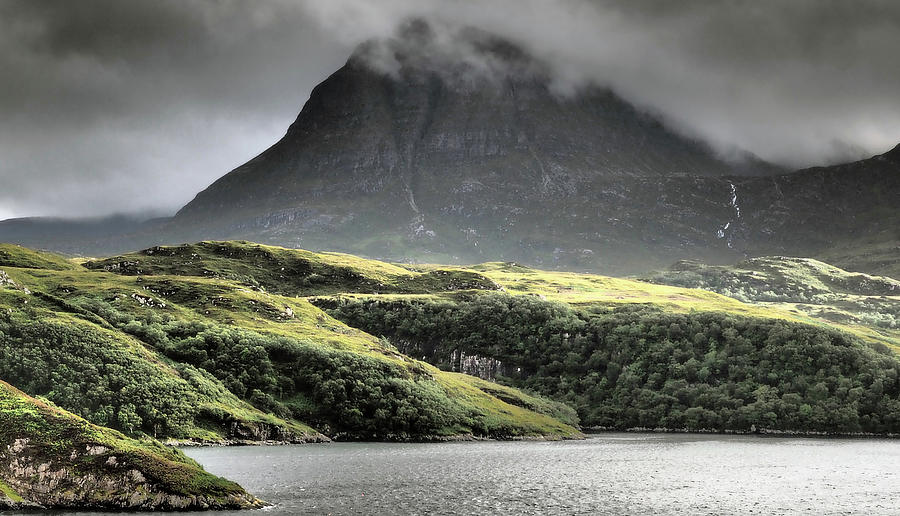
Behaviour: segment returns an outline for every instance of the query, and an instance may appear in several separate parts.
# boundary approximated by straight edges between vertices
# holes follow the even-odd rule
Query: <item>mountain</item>
[[[123,215],[92,218],[71,218],[37,217],[9,219],[0,221],[0,242],[14,243],[32,248],[46,249],[71,255],[104,255],[148,246],[165,237],[160,230],[168,219],[164,218],[151,219],[146,217]]]
[[[214,183],[180,211],[171,223],[186,231],[183,238],[249,238],[286,245],[336,249],[396,259],[471,261],[481,258],[521,260],[554,265],[554,261],[619,264],[623,245],[633,252],[654,238],[666,241],[650,212],[669,178],[710,178],[777,173],[780,169],[748,157],[738,164],[721,159],[706,144],[679,135],[653,116],[637,109],[607,89],[591,88],[569,98],[554,92],[552,79],[539,64],[513,46],[482,35],[469,42],[479,54],[499,66],[488,75],[477,74],[467,63],[422,57],[435,55],[426,30],[390,43],[400,68],[393,74],[373,69],[366,46],[315,90],[285,137],[265,152]],[[719,211],[716,221],[728,216],[726,183],[719,197],[708,200],[709,210]]]
[[[722,262],[760,254],[817,255],[865,237],[898,242],[897,205],[900,200],[896,151],[858,163],[789,173],[745,155],[740,163],[724,160],[703,143],[684,137],[650,113],[639,110],[609,90],[593,87],[562,97],[540,64],[512,45],[477,33],[460,36],[474,54],[492,64],[489,72],[477,72],[470,63],[443,57],[421,26],[386,45],[395,65],[390,73],[374,68],[371,47],[362,47],[346,65],[318,86],[284,137],[264,153],[215,182],[178,213],[172,223],[185,231],[182,238],[246,238],[284,245],[339,250],[396,260],[470,262],[492,259],[512,260],[552,267],[631,274],[687,257]]]
[[[462,31],[450,45],[439,44],[429,26],[413,23],[393,39],[361,46],[343,67],[317,87],[283,138],[261,154],[216,181],[170,219],[157,220],[108,235],[60,235],[56,225],[0,224],[0,239],[77,254],[110,254],[158,244],[213,239],[245,239],[276,245],[348,252],[391,261],[419,263],[475,263],[487,260],[515,261],[545,268],[632,274],[664,267],[680,259],[694,259],[709,263],[730,263],[753,256],[786,255],[819,257],[850,269],[900,277],[900,183],[900,150],[849,164],[790,172],[741,152],[726,160],[705,144],[684,135],[651,111],[639,109],[608,89],[594,86],[563,94],[547,66],[510,43],[476,31]]]

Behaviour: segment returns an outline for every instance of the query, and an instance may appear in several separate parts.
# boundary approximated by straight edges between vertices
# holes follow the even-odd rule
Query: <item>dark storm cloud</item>
[[[560,91],[571,92],[589,83],[607,85],[629,100],[658,113],[682,131],[711,142],[725,154],[736,149],[746,149],[770,160],[796,167],[854,159],[885,151],[900,141],[900,60],[895,57],[900,44],[900,3],[886,0],[701,0],[681,1],[659,0],[567,0],[559,1],[537,0],[447,1],[385,0],[376,4],[361,0],[339,0],[316,4],[309,11],[348,40],[363,34],[380,37],[390,33],[390,20],[423,16],[453,26],[473,26],[511,38],[552,64]]]
[[[350,50],[330,40],[295,2],[114,0],[44,1],[0,1],[0,217],[40,214],[89,215],[141,210],[173,211],[210,182],[274,142],[292,121],[313,86],[342,63]]]
[[[900,4],[891,1],[783,0],[732,1],[444,0],[197,0],[193,1],[129,0],[0,0],[0,217],[39,214],[93,215],[117,211],[174,210],[214,179],[255,155],[282,135],[315,84],[340,65],[360,41],[393,34],[398,24],[415,17],[426,18],[450,35],[456,27],[473,26],[510,38],[550,64],[559,91],[567,94],[594,83],[612,87],[624,97],[662,115],[682,131],[706,139],[724,152],[739,148],[794,167],[852,159],[883,151],[900,141],[900,62],[894,54],[900,46]]]

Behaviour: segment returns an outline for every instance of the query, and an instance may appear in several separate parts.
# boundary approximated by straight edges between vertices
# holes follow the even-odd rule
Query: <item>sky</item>
[[[900,141],[900,1],[877,0],[471,0],[0,0],[0,219],[27,216],[91,217],[117,213],[171,214],[209,184],[280,139],[315,85],[341,66],[359,43],[392,35],[400,24],[417,17],[443,28],[475,27],[511,40],[548,64],[559,92],[572,95],[592,84],[611,88],[622,97],[659,116],[682,133],[705,140],[724,154],[742,149],[792,168],[851,161],[887,151]]]

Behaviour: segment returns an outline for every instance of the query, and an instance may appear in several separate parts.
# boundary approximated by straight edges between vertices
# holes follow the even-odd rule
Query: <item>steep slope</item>
[[[755,257],[773,254],[822,257],[829,262],[847,269],[887,275],[900,279],[900,161],[900,144],[889,152],[867,159],[842,165],[814,168],[766,179],[734,180],[742,216],[733,218],[732,228],[727,232],[734,246]]]
[[[462,44],[470,46],[495,67],[489,72],[479,72],[469,64],[442,57],[427,28],[419,26],[389,44],[399,69],[389,74],[372,68],[370,47],[362,47],[345,65],[317,87],[284,138],[262,154],[216,182],[181,210],[176,220],[185,221],[205,215],[245,221],[251,217],[266,217],[286,209],[307,220],[303,207],[317,208],[319,198],[332,210],[343,200],[374,198],[410,218],[438,202],[446,203],[443,195],[484,190],[511,198],[523,193],[550,200],[573,193],[582,182],[599,177],[683,175],[716,176],[745,173],[772,173],[776,168],[760,163],[731,164],[721,160],[706,145],[677,135],[652,116],[639,111],[608,90],[591,89],[569,98],[553,92],[551,79],[541,71],[541,65],[511,45],[482,34],[468,33],[459,37]]]
[[[262,507],[264,503],[247,494],[239,485],[206,473],[199,465],[176,450],[162,446],[152,441],[136,441],[117,432],[94,425],[77,416],[33,398],[0,380],[0,509],[45,508],[59,509],[154,510],[242,509]]]

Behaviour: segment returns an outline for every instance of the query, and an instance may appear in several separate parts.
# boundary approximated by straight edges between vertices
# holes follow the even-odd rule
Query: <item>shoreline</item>
[[[483,441],[506,442],[528,441],[543,442],[578,440],[584,440],[587,436],[583,432],[575,436],[558,436],[544,435],[524,436],[488,437],[465,434],[446,436],[426,436],[411,438],[389,436],[383,439],[370,439],[345,436],[326,437],[322,439],[298,440],[287,440],[283,441],[273,440],[256,441],[248,440],[200,441],[190,440],[166,440],[162,441],[164,445],[181,448],[225,447],[258,446],[311,445],[320,444],[357,442],[360,443],[434,443],[457,442],[478,442]]]
[[[623,429],[611,427],[591,427],[583,430],[587,435],[594,434],[612,433],[675,434],[718,435],[732,435],[770,437],[825,438],[857,438],[862,439],[869,438],[892,439],[900,438],[900,434],[894,433],[848,432],[809,431],[772,429],[732,430],[699,429],[693,430],[684,428],[648,427],[632,427]]]
[[[343,436],[327,437],[321,439],[277,441],[273,440],[258,441],[242,440],[209,441],[175,440],[162,441],[165,445],[180,448],[263,446],[309,445],[337,443],[401,443],[418,444],[458,442],[534,442],[577,441],[604,434],[618,433],[633,434],[673,434],[707,436],[724,435],[770,437],[809,438],[896,439],[900,438],[900,433],[840,432],[784,430],[776,429],[732,430],[722,430],[706,429],[692,430],[684,428],[646,427],[615,428],[611,427],[590,427],[585,429],[577,436],[526,436],[488,437],[465,434],[450,436],[428,436],[412,438],[390,437],[382,439],[372,439]]]

